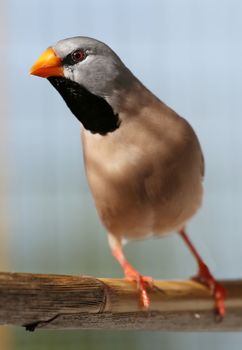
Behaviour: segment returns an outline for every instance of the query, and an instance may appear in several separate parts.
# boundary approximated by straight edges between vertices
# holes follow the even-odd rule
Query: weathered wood
[[[25,326],[29,331],[38,328],[61,329],[115,329],[136,330],[205,331],[242,330],[242,281],[226,281],[222,282],[227,291],[226,305],[227,311],[226,316],[220,323],[216,320],[214,312],[214,303],[211,294],[205,287],[194,281],[155,281],[154,286],[149,292],[151,303],[149,310],[142,310],[139,304],[139,297],[135,283],[116,279],[104,279],[85,276],[73,276],[15,273],[0,273],[0,324]]]

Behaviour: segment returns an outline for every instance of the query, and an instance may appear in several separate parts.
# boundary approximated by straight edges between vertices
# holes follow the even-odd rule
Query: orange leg
[[[151,277],[142,276],[127,260],[124,255],[122,247],[122,244],[110,235],[109,236],[109,241],[113,256],[114,256],[119,263],[123,269],[125,277],[129,280],[136,282],[137,284],[138,289],[140,293],[140,300],[141,306],[147,309],[148,308],[150,304],[150,300],[147,292],[147,288],[148,286],[152,286],[152,281],[153,281]]]
[[[223,286],[219,283],[218,283],[209,270],[209,269],[200,256],[192,243],[188,237],[186,233],[184,228],[179,231],[180,235],[186,244],[197,261],[199,270],[197,275],[194,279],[205,285],[210,289],[213,294],[215,300],[215,304],[216,310],[218,314],[221,318],[223,318],[225,314],[225,307],[224,303],[226,292]]]

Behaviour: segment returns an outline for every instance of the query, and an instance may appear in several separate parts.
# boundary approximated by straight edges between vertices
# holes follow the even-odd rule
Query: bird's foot
[[[137,271],[129,264],[126,264],[124,268],[124,272],[126,279],[127,279],[133,282],[136,282],[138,290],[139,290],[140,294],[140,300],[141,306],[145,308],[147,310],[150,304],[150,299],[147,292],[147,287],[152,289],[153,285],[153,281],[152,277],[144,276],[143,276]]]
[[[199,266],[199,270],[198,275],[193,278],[193,280],[197,281],[203,284],[208,287],[211,291],[214,297],[215,302],[215,306],[217,314],[220,320],[222,320],[225,314],[225,301],[226,291],[224,287],[219,283],[218,283],[209,270],[207,266],[207,265],[200,261]]]

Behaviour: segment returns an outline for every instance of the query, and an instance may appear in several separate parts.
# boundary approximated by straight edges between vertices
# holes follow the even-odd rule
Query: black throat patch
[[[117,114],[115,114],[112,108],[102,97],[94,95],[82,86],[75,82],[63,77],[49,77],[48,79],[61,95],[72,112],[85,128],[93,133],[98,133],[102,135],[115,131],[120,125],[120,121]]]

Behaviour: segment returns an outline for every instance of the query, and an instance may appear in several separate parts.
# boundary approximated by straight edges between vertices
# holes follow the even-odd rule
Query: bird
[[[152,288],[153,279],[142,275],[130,264],[125,255],[123,247],[126,242],[162,236],[176,231],[187,245],[198,264],[198,272],[195,279],[209,288],[214,298],[216,315],[222,319],[225,314],[225,302],[226,292],[223,286],[214,277],[189,238],[186,229],[188,221],[197,213],[202,204],[204,171],[204,159],[200,143],[195,132],[189,123],[150,91],[128,68],[114,51],[107,44],[89,37],[77,36],[61,40],[46,49],[30,69],[30,74],[47,79],[62,97],[72,113],[81,122],[81,136],[86,175],[99,217],[107,231],[109,244],[113,255],[122,267],[125,278],[137,284],[140,306],[147,310],[150,305],[149,288]]]

